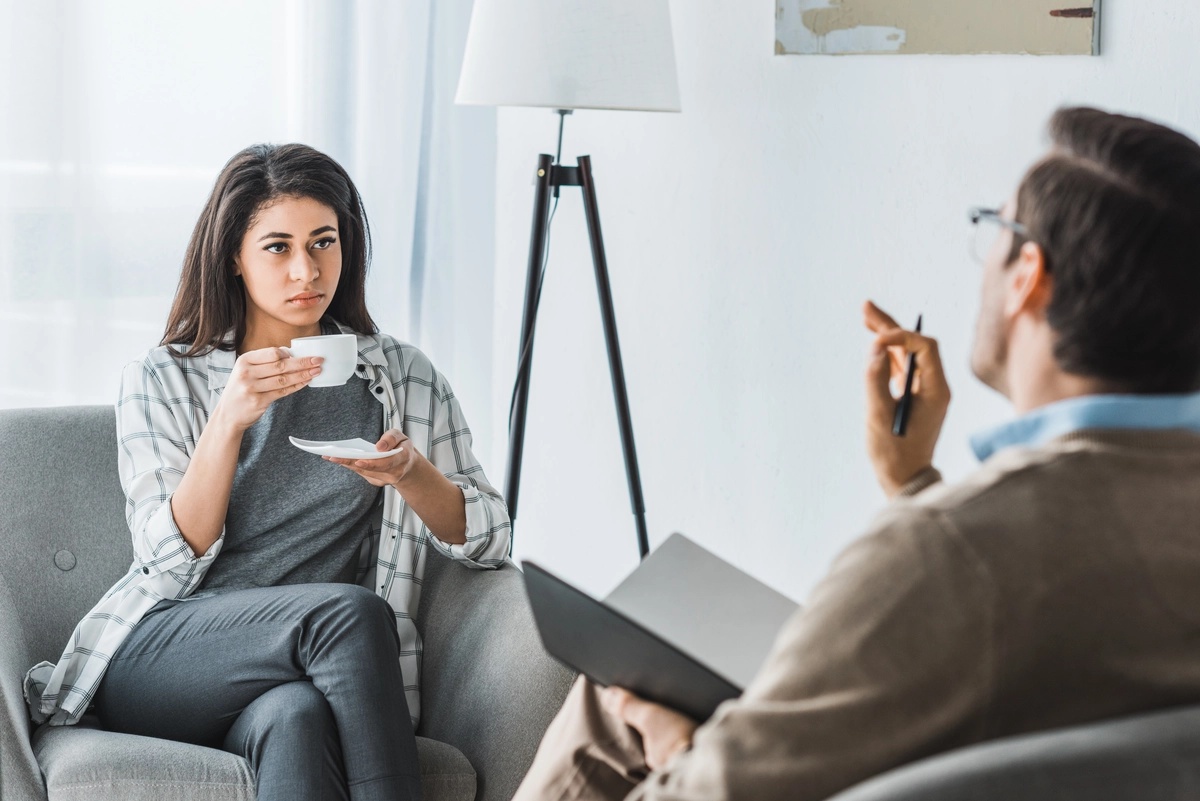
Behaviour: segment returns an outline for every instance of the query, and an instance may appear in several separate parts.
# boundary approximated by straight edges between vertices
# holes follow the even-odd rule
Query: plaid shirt
[[[57,666],[44,661],[30,670],[25,679],[25,693],[35,721],[61,725],[75,724],[89,707],[111,658],[145,613],[162,599],[184,598],[196,589],[223,546],[224,532],[202,556],[196,556],[183,538],[171,513],[170,498],[180,483],[205,426],[233,370],[236,354],[219,350],[200,358],[176,358],[163,346],[125,367],[117,410],[118,463],[135,557],[130,569],[76,627]],[[359,369],[383,408],[384,428],[400,428],[420,451],[463,491],[467,523],[465,544],[449,545],[435,537],[392,487],[385,488],[381,524],[369,542],[375,563],[365,563],[360,582],[387,600],[394,611],[400,638],[400,660],[408,705],[415,724],[420,712],[419,690],[422,643],[415,624],[428,545],[473,569],[497,568],[507,557],[512,526],[502,496],[489,484],[471,449],[471,435],[448,383],[420,350],[385,335],[359,336]],[[343,333],[356,333],[340,325]]]

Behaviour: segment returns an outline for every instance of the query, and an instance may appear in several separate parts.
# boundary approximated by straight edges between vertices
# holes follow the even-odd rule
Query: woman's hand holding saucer
[[[341,465],[354,472],[376,487],[391,486],[399,493],[435,537],[450,545],[465,544],[467,524],[462,489],[447,478],[439,469],[414,447],[410,439],[398,429],[388,429],[374,446],[379,453],[399,450],[395,454],[372,459],[356,459],[322,456],[325,460]]]
[[[325,460],[344,466],[361,476],[375,487],[392,486],[400,490],[405,482],[410,483],[422,470],[426,465],[432,466],[419,451],[412,447],[409,438],[397,429],[388,429],[376,444],[376,450],[381,452],[399,449],[400,452],[388,457],[373,459],[352,459],[324,456]]]
[[[284,348],[270,347],[246,352],[238,357],[217,408],[227,417],[229,423],[239,430],[245,430],[255,423],[275,400],[303,389],[320,373],[322,357],[292,357]]]

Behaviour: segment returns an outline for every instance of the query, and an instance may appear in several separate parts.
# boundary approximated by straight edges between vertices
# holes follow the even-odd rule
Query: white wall
[[[927,332],[940,338],[955,396],[937,455],[937,463],[952,477],[972,468],[966,435],[1006,417],[1006,405],[970,378],[967,362],[978,292],[978,268],[968,255],[967,206],[1002,202],[1044,146],[1044,121],[1062,103],[1087,103],[1157,118],[1199,135],[1200,3],[1105,0],[1101,57],[775,57],[772,0],[675,0],[672,15],[684,112],[678,115],[583,111],[568,119],[563,159],[592,154],[653,544],[677,529],[799,600],[883,503],[863,453],[861,376],[868,339],[861,328],[860,301],[871,296],[909,325],[923,311]],[[515,556],[535,559],[597,593],[605,592],[636,564],[636,549],[579,192],[565,189],[554,234],[538,332]],[[536,153],[554,151],[557,118],[545,110],[505,109],[499,115],[493,462],[486,467],[496,484],[503,482],[506,420],[521,312]]]

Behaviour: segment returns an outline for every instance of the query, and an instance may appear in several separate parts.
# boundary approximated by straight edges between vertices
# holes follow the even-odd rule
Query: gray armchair
[[[943,754],[893,770],[841,793],[830,801],[1190,801],[1200,798],[1200,707],[1191,706],[1091,724],[993,741]]]
[[[0,800],[19,801],[42,799],[253,800],[253,779],[245,760],[219,750],[104,731],[87,715],[79,726],[32,729],[20,691],[24,671],[38,660],[56,661],[76,622],[126,569],[132,557],[117,474],[114,414],[111,406],[0,411]],[[417,744],[427,801],[508,801],[528,766],[544,731],[565,697],[574,675],[545,655],[532,622],[519,572],[510,564],[497,571],[473,572],[442,558],[430,558],[418,625],[425,641],[423,711]]]

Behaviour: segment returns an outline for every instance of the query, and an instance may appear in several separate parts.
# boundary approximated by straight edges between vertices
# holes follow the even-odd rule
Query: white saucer
[[[336,458],[355,459],[377,459],[391,456],[401,452],[403,447],[381,452],[374,449],[375,445],[361,438],[333,441],[308,441],[289,436],[289,441],[298,448],[307,452],[323,456],[331,456]]]

